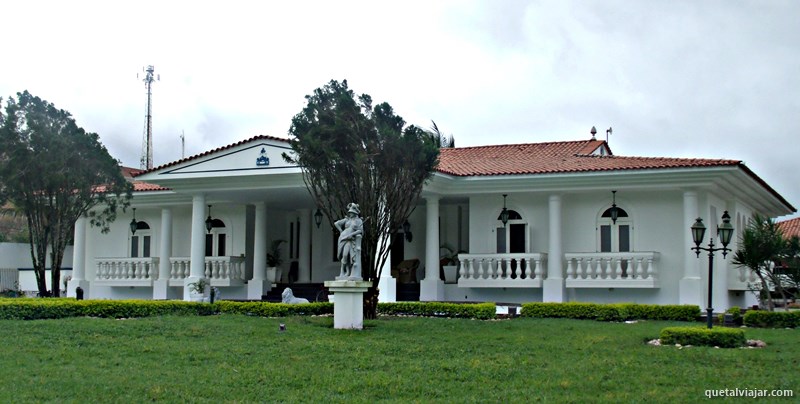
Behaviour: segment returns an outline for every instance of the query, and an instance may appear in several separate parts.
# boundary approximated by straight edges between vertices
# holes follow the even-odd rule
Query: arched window
[[[526,253],[528,249],[526,233],[527,234],[528,225],[517,211],[508,209],[509,219],[505,226],[504,226],[499,215],[497,219],[499,224],[496,227],[497,253]]]
[[[615,224],[612,220],[611,207],[605,210],[599,219],[597,228],[599,233],[598,240],[598,248],[600,252],[628,252],[633,251],[632,244],[632,232],[633,224],[628,212],[621,208],[617,207],[617,219]]]
[[[212,229],[206,234],[205,247],[205,256],[226,256],[226,239],[227,233],[225,223],[219,219],[212,219]]]
[[[143,257],[151,257],[151,243],[152,235],[150,226],[145,221],[138,221],[136,224],[136,233],[130,236],[130,256],[134,258]]]

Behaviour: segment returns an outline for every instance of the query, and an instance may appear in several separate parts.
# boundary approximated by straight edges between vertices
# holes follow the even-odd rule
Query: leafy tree
[[[786,278],[782,272],[780,264],[785,257],[791,253],[792,241],[785,238],[781,230],[772,219],[758,215],[756,215],[743,231],[740,240],[739,247],[734,253],[732,262],[736,265],[746,267],[755,273],[760,282],[757,286],[757,292],[766,301],[768,310],[774,311],[775,306],[771,291],[773,287],[786,302],[786,295],[785,286]]]
[[[364,236],[362,240],[362,276],[373,283],[366,295],[364,313],[367,318],[375,318],[377,305],[377,287],[381,269],[388,256],[391,237],[413,211],[424,184],[431,176],[438,162],[439,149],[432,136],[424,130],[412,125],[406,126],[406,122],[396,114],[387,102],[373,106],[371,96],[364,94],[357,96],[348,87],[347,80],[340,82],[333,80],[307,97],[307,106],[293,118],[289,132],[294,155],[283,154],[284,159],[302,167],[304,182],[321,210],[326,214],[332,227],[335,220],[344,217],[346,205],[351,202],[359,203],[364,223]]]
[[[59,296],[60,274],[64,250],[74,231],[75,221],[82,216],[89,216],[91,225],[100,227],[103,232],[108,232],[108,226],[116,217],[117,209],[128,207],[132,186],[124,178],[116,160],[111,157],[95,133],[89,133],[77,126],[69,113],[25,91],[7,101],[4,115],[0,111],[0,182],[3,194],[26,219],[29,233],[28,239],[39,292],[42,296]],[[50,252],[52,293],[46,289],[45,273],[48,248]]]

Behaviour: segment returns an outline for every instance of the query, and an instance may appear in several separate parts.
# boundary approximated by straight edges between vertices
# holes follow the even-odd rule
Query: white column
[[[549,198],[549,239],[547,273],[547,277],[543,282],[543,302],[562,302],[566,301],[565,285],[562,273],[563,269],[562,228],[562,200],[560,195],[551,195]]]
[[[700,260],[690,248],[694,245],[690,229],[699,214],[698,203],[698,194],[694,191],[686,191],[683,195],[683,224],[680,230],[684,236],[679,238],[683,240],[684,254],[684,273],[682,278],[679,282],[679,304],[698,304],[701,308],[705,307],[703,300],[704,292],[702,288],[702,283],[700,275]],[[706,256],[704,252],[702,256]]]
[[[259,202],[255,204],[254,229],[253,277],[248,283],[248,299],[253,300],[260,300],[262,295],[269,291],[270,286],[266,281],[266,269],[267,263],[266,259],[267,253],[267,210],[265,202]]]
[[[311,282],[311,239],[310,235],[312,230],[311,226],[312,220],[310,209],[298,209],[299,223],[298,230],[299,234],[299,250],[298,263],[299,269],[298,278],[298,282],[303,283]]]
[[[378,295],[379,302],[397,302],[396,293],[397,282],[391,275],[391,236],[388,234],[383,234],[379,243],[387,242],[389,246],[390,251],[380,271],[379,286],[378,284],[379,292],[379,297]]]
[[[205,194],[193,195],[192,208],[190,251],[190,276],[184,280],[184,300],[190,300],[188,285],[204,277],[205,259],[205,236],[206,232],[205,225],[205,220],[207,212]]]
[[[161,226],[160,239],[159,260],[158,277],[153,283],[153,300],[163,300],[168,299],[169,282],[171,266],[170,259],[172,255],[172,212],[171,208],[163,208],[161,212]]]
[[[428,196],[426,199],[426,239],[425,262],[425,279],[421,282],[420,301],[439,301],[444,299],[444,286],[443,281],[439,277],[439,196]]]
[[[86,256],[85,252],[86,244],[86,227],[88,219],[82,216],[75,222],[74,235],[72,273],[72,279],[68,282],[67,289],[67,297],[76,297],[76,288],[79,287],[84,290],[84,297],[88,297],[89,282],[85,280],[86,276]]]

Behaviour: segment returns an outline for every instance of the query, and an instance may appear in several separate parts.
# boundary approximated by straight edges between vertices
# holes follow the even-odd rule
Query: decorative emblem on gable
[[[256,166],[269,166],[269,158],[267,157],[265,148],[262,147],[261,152],[260,150],[260,155],[256,160]]]

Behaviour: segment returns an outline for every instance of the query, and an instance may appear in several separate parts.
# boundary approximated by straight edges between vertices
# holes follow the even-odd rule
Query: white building
[[[708,261],[705,255],[696,258],[689,229],[698,216],[713,230],[727,210],[737,233],[754,213],[775,217],[793,213],[795,208],[747,167],[736,160],[623,157],[613,155],[606,141],[593,140],[442,149],[438,170],[423,191],[416,210],[409,219],[413,237],[409,243],[400,235],[393,241],[392,266],[404,259],[420,259],[420,300],[513,302],[547,301],[631,302],[666,304],[688,303],[705,306]],[[316,207],[304,185],[299,167],[287,165],[280,154],[292,152],[286,139],[259,136],[155,168],[137,175],[133,204],[138,231],[131,233],[132,210],[120,216],[106,235],[81,220],[76,224],[73,275],[69,295],[80,285],[90,298],[187,299],[186,285],[201,277],[209,278],[226,299],[259,299],[271,286],[265,271],[267,250],[273,240],[283,239],[284,274],[295,260],[299,283],[321,283],[338,275],[338,264],[334,259],[334,233],[325,220],[319,228],[314,221]],[[745,295],[749,275],[716,254],[713,282],[714,308],[750,305]],[[445,284],[440,278],[440,245],[446,243],[462,251],[458,282]],[[395,281],[386,267],[381,284],[381,300],[396,299]],[[505,226],[498,218],[505,205],[510,213]],[[619,208],[616,222],[611,217],[612,203]],[[210,216],[213,227],[207,232],[205,222]]]

